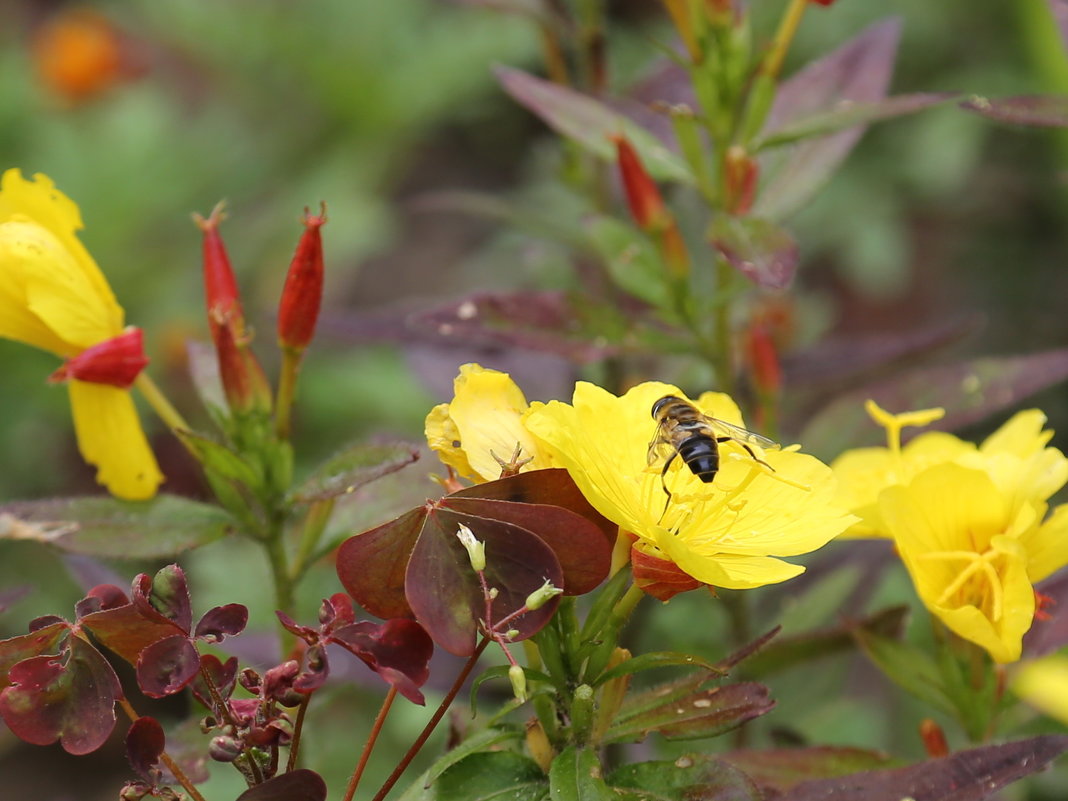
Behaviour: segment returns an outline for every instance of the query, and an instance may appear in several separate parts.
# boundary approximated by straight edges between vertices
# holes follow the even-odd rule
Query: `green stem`
[[[312,557],[334,509],[334,499],[327,499],[311,504],[305,517],[301,532],[301,537],[296,555],[290,568],[290,579],[295,584],[313,561]]]
[[[732,395],[734,390],[734,365],[732,335],[730,316],[731,304],[720,302],[714,310],[715,349],[712,355],[719,391]],[[721,256],[716,258],[716,292],[723,297],[733,277],[733,267]]]
[[[295,394],[297,379],[304,351],[290,348],[282,348],[283,358],[275,405],[275,432],[280,440],[289,440],[291,424],[291,413]]]
[[[382,801],[395,784],[430,736],[448,709],[466,680],[474,668],[480,656],[491,641],[484,637],[466,663],[443,700],[420,734],[371,801]]]
[[[283,538],[280,530],[271,530],[263,541],[270,565],[274,587],[276,608],[288,615],[293,616],[294,612],[294,582],[291,577],[288,559]],[[283,654],[288,653],[293,635],[283,629]]]
[[[177,410],[169,401],[155,383],[146,373],[142,372],[134,381],[134,385],[157,414],[170,429],[191,430],[189,425]]]

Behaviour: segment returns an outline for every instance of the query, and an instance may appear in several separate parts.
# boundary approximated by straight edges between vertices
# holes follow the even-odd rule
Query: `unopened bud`
[[[745,149],[737,145],[732,145],[727,150],[724,162],[724,180],[726,195],[725,204],[728,212],[735,215],[745,215],[750,211],[755,197],[759,168],[757,161],[749,156]]]
[[[488,592],[488,596],[489,600],[494,600],[498,597],[499,593],[499,588],[495,587],[491,587]]]
[[[326,222],[326,209],[323,203],[320,215],[312,215],[305,209],[304,222],[305,230],[299,242],[288,272],[280,302],[277,328],[279,344],[283,349],[304,350],[313,338],[321,304],[324,274],[322,243],[320,229]]]
[[[142,331],[138,328],[129,327],[119,335],[90,347],[68,360],[48,378],[51,383],[74,379],[85,382],[108,385],[128,389],[149,361],[144,352]]]
[[[767,326],[757,320],[747,331],[745,345],[750,369],[755,386],[762,395],[776,395],[782,388],[782,372],[773,337]]]
[[[512,687],[516,699],[522,703],[527,700],[527,696],[526,692],[527,688],[524,668],[518,665],[513,665],[508,669],[508,674]]]
[[[525,602],[526,609],[533,611],[540,608],[547,602],[563,592],[563,589],[555,587],[549,580],[545,580],[544,584],[528,596]]]
[[[942,729],[938,723],[929,718],[921,721],[919,730],[927,755],[931,758],[943,757],[949,755],[949,747]]]
[[[152,787],[141,781],[128,781],[120,791],[119,801],[139,801],[152,792]]]
[[[616,146],[618,164],[628,204],[633,218],[643,230],[650,231],[662,229],[670,218],[657,186],[644,167],[636,150],[623,135],[614,135],[612,140]]]
[[[463,524],[460,524],[457,532],[457,536],[463,546],[467,550],[472,568],[477,573],[483,572],[486,567],[485,547],[483,542],[478,541],[469,527]]]
[[[209,756],[214,760],[221,762],[232,762],[240,756],[242,752],[242,744],[240,740],[234,737],[226,736],[217,736],[211,739],[209,746]]]
[[[504,638],[510,641],[514,640],[515,638],[519,636],[520,632],[518,629],[508,629],[504,634]]]

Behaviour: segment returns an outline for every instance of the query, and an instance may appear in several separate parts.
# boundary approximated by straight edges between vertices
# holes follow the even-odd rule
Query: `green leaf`
[[[260,471],[239,454],[208,436],[194,431],[176,430],[177,436],[191,449],[198,460],[202,462],[206,469],[214,471],[217,476],[245,487],[254,492],[258,492],[263,487],[263,477]]]
[[[775,148],[810,138],[832,134],[851,127],[914,113],[924,109],[947,103],[958,97],[955,93],[917,93],[896,96],[872,102],[860,102],[842,101],[838,107],[795,120],[766,135],[755,144],[755,150]]]
[[[645,653],[631,658],[602,673],[596,680],[595,684],[600,685],[613,678],[659,667],[682,666],[693,668],[700,668],[717,673],[722,672],[716,665],[692,654],[669,651]]]
[[[360,443],[346,446],[315,469],[312,473],[292,494],[293,501],[300,503],[308,503],[333,498],[350,493],[379,478],[401,469],[419,459],[419,452],[413,445],[403,443],[370,444]]]
[[[692,184],[694,179],[684,160],[670,150],[652,133],[595,98],[514,69],[498,67],[495,72],[504,89],[519,103],[538,116],[558,133],[573,140],[601,158],[614,162],[616,158],[616,149],[611,137],[622,134],[638,152],[644,167],[654,178]]]
[[[614,795],[601,777],[601,765],[595,752],[591,749],[568,746],[553,760],[549,774],[549,783],[550,795],[553,801],[613,801]]]
[[[169,558],[219,539],[229,533],[233,524],[232,518],[218,507],[171,495],[161,494],[148,501],[124,501],[108,497],[78,497],[16,502],[0,507],[0,513],[11,514],[15,519],[38,525],[6,527],[0,534],[0,538],[36,539],[68,552],[108,558],[153,559]]]
[[[534,761],[527,757],[512,751],[475,752],[447,769],[429,789],[421,794],[405,794],[400,801],[415,801],[421,799],[428,801],[530,801],[540,801],[548,796],[549,784],[545,775]]]
[[[956,714],[956,708],[944,689],[939,668],[926,652],[910,644],[859,628],[854,634],[856,641],[867,656],[887,677],[914,696],[940,710],[952,714]]]
[[[779,793],[802,781],[835,777],[887,767],[892,760],[884,753],[864,749],[847,747],[810,747],[753,751],[748,750],[729,752],[718,757],[722,760],[738,768],[763,789],[771,789]]]
[[[744,682],[697,691],[683,697],[664,701],[635,714],[625,706],[604,737],[604,743],[642,741],[650,732],[657,732],[670,740],[703,738],[720,735],[770,711],[775,703],[769,698],[767,688],[757,683]]]
[[[587,221],[586,229],[591,243],[607,266],[614,281],[626,292],[656,307],[664,308],[669,305],[670,299],[665,268],[652,244],[646,236],[620,221],[610,217],[598,216]]]
[[[477,732],[467,738],[460,744],[452,748],[432,765],[425,775],[425,784],[429,785],[437,780],[445,771],[473,754],[480,752],[491,752],[492,747],[511,740],[520,740],[521,732],[513,728],[491,727]]]
[[[753,782],[741,770],[718,758],[705,754],[691,754],[672,761],[652,761],[621,766],[611,773],[608,780],[614,791],[628,789],[641,791],[639,798],[662,801],[763,801],[764,796]]]

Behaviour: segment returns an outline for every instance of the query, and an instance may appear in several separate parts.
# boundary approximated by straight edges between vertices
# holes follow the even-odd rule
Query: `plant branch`
[[[395,685],[391,685],[376,717],[361,754],[360,759],[350,779],[343,801],[351,801],[370,757],[373,748],[379,736],[390,708],[397,694],[397,689]]]
[[[160,759],[175,778],[195,801],[207,801],[180,767],[164,750],[160,755]],[[119,698],[118,703],[132,723],[138,720],[140,716],[126,698]]]
[[[287,773],[295,769],[297,764],[299,751],[300,740],[304,721],[312,693],[309,693],[304,696],[298,709],[297,717],[294,726],[294,731],[290,746],[290,750],[287,762],[286,769]]]
[[[479,658],[491,640],[487,638],[483,638],[457,677],[449,691],[418,737],[376,794],[371,801],[381,801],[387,795],[413,759],[425,743],[447,711],[455,697],[474,668]]]

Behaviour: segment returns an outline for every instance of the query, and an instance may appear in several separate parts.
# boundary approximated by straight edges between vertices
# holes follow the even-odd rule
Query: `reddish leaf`
[[[343,626],[331,633],[331,641],[338,643],[363,661],[389,684],[396,686],[399,692],[414,703],[422,705],[425,700],[418,688],[424,684],[429,675],[429,661],[433,651],[432,641],[423,628],[412,620],[394,619],[380,625],[364,621]]]
[[[79,625],[91,632],[102,645],[132,665],[136,664],[141,653],[145,648],[162,639],[181,633],[177,626],[154,612],[151,619],[145,617],[134,604],[130,603],[123,606],[107,609],[82,616],[79,620]]]
[[[961,104],[962,108],[979,114],[990,119],[1016,125],[1047,127],[1068,127],[1068,96],[1058,95],[1030,95],[990,99],[983,97],[975,96]]]
[[[863,799],[867,801],[899,801],[906,797],[944,801],[982,801],[991,797],[1000,789],[1024,777],[1045,769],[1053,759],[1068,750],[1068,735],[1045,735],[1009,743],[975,748],[902,768],[861,772],[842,777],[803,782],[794,786],[776,798],[780,801],[824,801],[830,798]]]
[[[733,267],[759,286],[782,290],[791,283],[798,263],[798,245],[788,232],[766,219],[754,217],[737,217],[721,213],[713,219],[709,232],[710,242]]]
[[[863,408],[864,401],[871,398],[884,408],[894,412],[940,406],[946,409],[948,415],[932,426],[930,430],[953,430],[980,421],[989,415],[1013,405],[1035,392],[1068,379],[1068,347],[1029,355],[1004,357],[992,357],[915,370],[885,381],[874,383],[839,397],[811,418],[800,438],[807,450],[817,454],[834,455],[847,448],[879,443],[884,437],[883,431],[872,422]]]
[[[325,801],[327,794],[326,784],[318,774],[308,769],[297,769],[275,777],[251,788],[240,795],[235,801]]]
[[[890,759],[886,754],[859,748],[825,746],[817,747],[729,752],[718,757],[741,769],[762,788],[779,793],[800,782],[818,778],[830,778],[886,766]]]
[[[394,520],[346,540],[338,549],[336,565],[338,575],[347,592],[369,612],[381,618],[407,617],[413,614],[404,591],[405,573],[409,559],[425,520],[426,510],[420,507]]]
[[[514,69],[498,67],[495,74],[504,88],[515,100],[538,116],[560,134],[574,140],[603,159],[610,161],[615,160],[615,149],[609,137],[619,134],[624,135],[639,152],[642,162],[655,178],[693,184],[693,177],[683,159],[668,149],[667,144],[597,99],[592,97]]]
[[[11,730],[20,738],[33,744],[46,745],[58,741],[69,754],[91,753],[102,745],[115,725],[114,703],[122,694],[121,686],[111,666],[91,645],[79,637],[70,637],[67,653],[57,656],[35,656],[17,663],[9,671],[10,685],[0,693],[0,715]]]
[[[4,612],[17,602],[31,593],[34,588],[30,585],[19,585],[1,590],[0,591],[0,613]]]
[[[773,131],[811,114],[831,109],[844,101],[856,103],[873,103],[885,97],[894,64],[901,26],[900,20],[887,20],[871,26],[851,41],[801,70],[781,85],[766,128]],[[776,219],[782,219],[803,206],[844,160],[862,135],[866,126],[858,125],[835,134],[806,141],[786,151],[773,151],[761,155],[761,173],[770,178],[759,192],[754,213]]]
[[[90,589],[85,598],[78,602],[75,607],[76,616],[80,618],[91,613],[120,607],[131,603],[126,595],[119,587],[109,584],[101,584]]]
[[[1068,643],[1068,571],[1061,571],[1034,588],[1042,600],[1043,618],[1036,617],[1031,629],[1024,635],[1023,645],[1024,655],[1031,658],[1042,656],[1058,650]]]
[[[243,631],[248,622],[248,610],[243,604],[232,603],[210,609],[200,620],[197,624],[194,635],[198,639],[204,639],[211,642],[221,642],[225,636],[234,636]]]
[[[125,742],[128,761],[135,772],[150,783],[155,783],[152,773],[156,770],[161,755],[165,749],[166,739],[162,727],[157,720],[151,717],[141,717],[132,723],[127,733]]]
[[[8,673],[14,665],[24,660],[44,654],[55,654],[59,652],[61,643],[69,635],[70,624],[58,618],[46,625],[34,628],[31,624],[31,633],[18,636],[0,641],[0,687],[5,686],[9,683]]]
[[[527,596],[547,580],[559,587],[563,584],[561,568],[551,549],[533,533],[512,524],[453,512],[444,507],[443,503],[430,510],[406,571],[406,594],[417,619],[438,644],[451,653],[464,657],[474,652],[479,620],[485,617],[485,603],[477,576],[472,569],[468,555],[456,535],[460,523],[467,525],[485,545],[487,566],[485,572],[487,584],[499,591],[492,605],[496,617],[501,618],[521,608]],[[550,619],[559,599],[554,600],[514,621],[511,627],[519,631],[518,640],[532,636]]]
[[[634,714],[622,713],[606,733],[605,742],[636,742],[642,740],[654,730],[669,739],[689,739],[715,736],[731,730],[770,711],[776,705],[768,696],[767,688],[760,684],[745,682],[702,690],[681,698],[672,698],[649,708],[644,708]]]
[[[200,663],[198,654],[193,644],[186,636],[176,635],[160,640],[143,650],[136,664],[138,683],[144,693],[150,697],[158,698],[173,694],[186,686],[197,674]]]
[[[229,698],[235,688],[239,664],[237,657],[230,657],[224,664],[213,654],[205,654],[200,657],[200,671],[189,686],[193,694],[207,709],[215,709],[215,704],[210,691],[205,683],[202,673],[206,672],[210,677],[213,685],[224,700]]]

